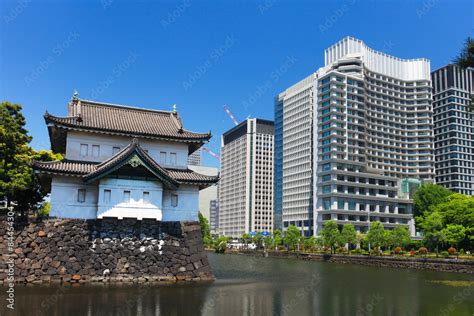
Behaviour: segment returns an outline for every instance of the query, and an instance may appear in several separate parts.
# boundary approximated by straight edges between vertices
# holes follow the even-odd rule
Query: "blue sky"
[[[42,116],[46,110],[56,115],[65,115],[67,102],[76,88],[81,98],[106,102],[169,110],[175,103],[187,129],[202,132],[210,129],[214,136],[208,147],[219,153],[220,135],[234,125],[222,109],[226,103],[239,121],[249,116],[273,120],[274,96],[323,65],[324,49],[345,36],[353,36],[363,40],[371,47],[402,58],[428,57],[434,70],[451,61],[458,52],[465,38],[474,34],[473,1],[447,1],[439,0],[409,1],[357,0],[335,1],[299,1],[267,0],[262,2],[244,1],[199,1],[193,0],[148,2],[108,0],[62,1],[8,0],[0,2],[0,99],[22,104],[28,122],[27,127],[34,138],[32,147],[49,149],[49,141],[46,127]],[[204,164],[218,167],[218,162],[204,152]]]

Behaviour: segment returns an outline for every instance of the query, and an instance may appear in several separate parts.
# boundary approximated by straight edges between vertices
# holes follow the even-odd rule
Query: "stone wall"
[[[5,282],[8,272],[13,267],[7,262],[13,262],[15,282],[30,282],[37,283],[55,281],[61,282],[112,281],[143,281],[210,280],[214,278],[203,247],[199,222],[175,222],[139,221],[130,219],[78,220],[51,219],[15,226],[14,236],[15,240],[13,249],[7,248],[7,222],[3,217],[0,221],[0,243],[2,258],[0,265],[0,282]]]
[[[365,265],[370,266],[410,269],[431,270],[447,272],[453,272],[474,274],[474,260],[439,259],[425,258],[388,257],[353,255],[331,254],[294,253],[284,252],[268,252],[268,257],[288,257],[297,258],[302,260],[315,261],[320,261],[340,263]],[[248,251],[243,252],[248,255],[264,255],[262,252]]]

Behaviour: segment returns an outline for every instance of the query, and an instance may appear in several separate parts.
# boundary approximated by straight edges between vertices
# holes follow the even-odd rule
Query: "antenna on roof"
[[[77,91],[78,90],[74,90],[72,98],[73,101],[77,101],[79,99],[78,95],[79,95]]]

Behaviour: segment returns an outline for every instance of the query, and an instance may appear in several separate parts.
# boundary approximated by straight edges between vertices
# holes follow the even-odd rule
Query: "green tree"
[[[273,238],[273,246],[276,251],[278,247],[282,242],[282,235],[280,230],[279,229],[275,229],[272,236]]]
[[[198,215],[199,220],[200,224],[203,241],[205,245],[210,245],[212,240],[211,237],[210,232],[210,228],[208,220],[207,220],[201,212],[199,212]]]
[[[471,37],[467,37],[465,41],[464,45],[459,55],[455,58],[454,62],[459,66],[464,69],[466,69],[470,67],[474,67],[474,41]]]
[[[459,242],[463,240],[465,236],[466,230],[462,225],[450,224],[448,224],[441,232],[443,240],[444,241],[452,246],[456,246],[456,249]]]
[[[252,240],[249,234],[248,233],[244,233],[241,238],[243,243],[244,243],[245,247],[245,249],[248,249],[248,245],[251,241]]]
[[[461,225],[465,228],[466,232],[464,239],[460,243],[466,248],[472,249],[474,241],[474,196],[468,196],[456,193],[450,196],[446,202],[441,204],[434,208],[438,212],[443,216],[443,222],[444,226],[451,224]]]
[[[322,237],[316,237],[315,244],[317,248],[322,248],[324,246],[324,242]]]
[[[50,202],[46,202],[42,204],[38,211],[37,216],[40,217],[48,217],[50,213]]]
[[[358,247],[362,248],[363,244],[364,241],[365,243],[366,236],[367,235],[360,232],[357,232],[356,237],[356,242],[358,246]]]
[[[304,239],[304,243],[305,251],[314,251],[314,249],[316,245],[316,238],[314,236],[310,236],[312,237],[306,238]]]
[[[425,244],[432,248],[436,249],[437,254],[439,250],[439,245],[443,240],[442,236],[443,222],[443,216],[439,212],[435,211],[436,212],[429,213],[424,219],[420,225],[421,230],[423,234],[423,239]]]
[[[382,245],[387,249],[389,250],[393,247],[394,243],[394,236],[392,230],[384,230],[384,233]]]
[[[216,252],[219,253],[225,253],[226,247],[227,249],[227,244],[230,239],[229,237],[221,236],[215,240],[213,241],[213,245]]]
[[[471,37],[467,37],[465,41],[464,45],[459,55],[456,57],[454,61],[457,65],[463,69],[466,69],[470,67],[474,67],[474,41]],[[469,110],[474,111],[474,95],[471,94],[471,98],[469,106]]]
[[[430,212],[434,206],[447,201],[447,199],[453,192],[439,185],[428,183],[418,188],[414,195],[413,200],[414,215],[419,216],[424,215],[425,212]]]
[[[32,139],[25,127],[26,121],[21,111],[22,109],[21,105],[8,102],[1,102],[0,105],[0,200],[6,200],[8,207],[19,202],[19,196],[24,191],[30,189],[31,184],[33,177],[29,163],[29,158],[31,153],[31,149],[28,145]]]
[[[263,240],[264,250],[266,250],[270,247],[272,247],[273,239],[273,237],[271,233],[270,235],[268,235],[264,237],[263,236]]]
[[[397,225],[391,232],[391,246],[394,247],[398,246],[403,247],[408,244],[409,244],[411,240],[409,230],[408,232],[408,227],[401,225]]]
[[[341,233],[341,243],[346,244],[348,244],[348,251],[350,248],[351,244],[355,244],[357,241],[357,233],[355,229],[354,225],[350,224],[344,224]]]
[[[334,253],[335,247],[336,245],[340,243],[341,236],[336,221],[332,220],[331,220],[324,222],[321,232],[321,236],[323,239],[325,245],[331,248],[331,253]]]
[[[286,231],[285,234],[284,238],[284,242],[289,248],[298,249],[302,238],[300,230],[295,226],[294,225],[290,225]]]
[[[263,237],[261,233],[262,232],[256,232],[256,233],[252,238],[251,236],[252,243],[254,243],[257,247],[258,248],[260,247],[262,243]]]
[[[374,221],[376,222],[372,222],[371,221],[370,228],[367,234],[367,238],[371,245],[372,246],[376,248],[380,248],[383,244],[385,235],[383,225],[378,221]]]
[[[8,102],[0,102],[0,200],[6,200],[8,208],[13,205],[15,210],[23,216],[29,211],[36,211],[38,207],[41,203],[45,194],[42,190],[32,170],[31,165],[32,160],[51,161],[51,160],[62,159],[62,155],[55,155],[48,151],[36,151],[28,146],[32,139],[25,127],[26,121],[21,111],[22,109],[21,105]]]

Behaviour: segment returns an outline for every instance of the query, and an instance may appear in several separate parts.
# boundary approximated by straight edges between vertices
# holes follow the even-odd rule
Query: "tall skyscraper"
[[[275,155],[275,167],[279,169],[274,172],[278,175],[282,175],[278,179],[276,194],[282,194],[274,199],[281,202],[281,215],[284,228],[291,224],[295,225],[303,231],[306,236],[312,235],[313,229],[313,144],[313,96],[314,74],[286,90],[277,96],[275,113],[280,115],[275,117],[276,124],[275,129],[279,142],[275,144],[277,151]]]
[[[283,130],[283,143],[281,164],[283,169],[282,212],[284,229],[291,224],[298,226],[306,235],[317,234],[326,220],[335,220],[340,224],[351,223],[360,231],[366,231],[372,221],[380,221],[388,230],[398,224],[408,225],[414,235],[411,194],[423,181],[433,181],[434,175],[430,65],[427,59],[400,59],[372,49],[359,40],[347,37],[325,50],[325,66],[279,95],[276,102],[276,108],[283,107],[283,120],[274,130]],[[312,198],[307,196],[310,191]]]
[[[274,215],[273,217],[274,229],[282,230],[282,225],[283,221],[282,217],[283,199],[283,167],[282,163],[283,151],[283,103],[277,99],[275,106],[275,114],[274,147]]]
[[[453,191],[464,194],[474,195],[474,109],[470,109],[471,97],[474,92],[474,68],[464,70],[455,65],[448,65],[432,72],[434,121],[436,182]]]
[[[218,227],[220,234],[233,237],[239,237],[243,234],[255,231],[262,232],[266,231],[270,232],[273,228],[273,156],[274,122],[260,119],[248,119],[222,135],[221,148],[221,171],[219,185],[219,222]]]

